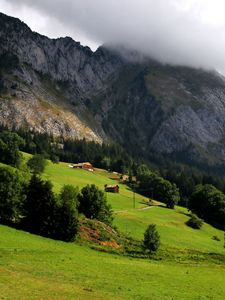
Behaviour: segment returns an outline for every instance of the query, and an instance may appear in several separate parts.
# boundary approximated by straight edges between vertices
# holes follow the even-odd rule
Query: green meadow
[[[64,184],[71,184],[77,186],[81,189],[83,187],[88,184],[94,184],[104,191],[104,184],[117,184],[118,175],[111,173],[106,172],[108,171],[98,169],[93,172],[88,171],[79,169],[72,169],[68,167],[69,163],[64,163],[54,164],[49,162],[45,172],[43,178],[51,180],[54,186],[54,189],[57,193]],[[133,208],[134,204],[133,198],[134,196],[132,191],[124,184],[119,184],[120,188],[120,194],[107,193],[107,200],[112,206],[114,210],[122,210],[129,209]],[[135,194],[135,207],[140,208],[145,206],[145,204],[141,203],[147,201],[147,199],[141,195]]]
[[[201,264],[197,263],[173,262],[131,258],[108,253],[104,253],[71,243],[66,243],[43,238],[15,230],[4,226],[0,226],[0,234],[1,238],[0,247],[0,288],[1,292],[0,299],[147,299],[224,299],[225,288],[224,284],[225,272],[224,265],[205,262]]]
[[[141,258],[116,254],[104,249],[98,251],[87,246],[81,246],[76,243],[65,243],[44,238],[0,225],[0,299],[147,299],[168,299],[172,300],[193,299],[225,299],[225,262],[224,233],[206,224],[199,230],[195,230],[189,227],[184,223],[188,220],[188,211],[180,206],[172,210],[156,205],[150,208],[146,204],[147,199],[140,195],[134,194],[125,184],[120,184],[120,194],[107,193],[107,199],[114,211],[114,224],[121,232],[142,241],[145,228],[151,223],[155,223],[161,237],[161,247],[158,253],[150,258]],[[56,193],[65,184],[72,184],[81,188],[88,184],[95,184],[103,190],[105,184],[117,184],[118,175],[101,170],[97,170],[93,173],[82,170],[70,169],[66,163],[53,164],[49,162],[43,177],[52,181]],[[219,240],[212,239],[215,235]]]

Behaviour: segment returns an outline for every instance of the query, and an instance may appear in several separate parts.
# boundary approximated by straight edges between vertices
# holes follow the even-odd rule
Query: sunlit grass
[[[149,300],[162,300],[199,299],[224,300],[225,288],[224,282],[225,274],[224,256],[225,254],[223,232],[218,230],[205,223],[200,230],[194,230],[185,224],[189,217],[189,213],[185,208],[177,207],[173,210],[157,206],[145,209],[146,205],[141,202],[149,200],[140,195],[135,194],[135,209],[133,205],[134,193],[125,185],[120,183],[120,194],[107,193],[107,199],[111,204],[114,211],[114,224],[120,231],[142,241],[144,232],[150,222],[156,224],[161,237],[161,247],[155,259],[141,259],[98,251],[73,243],[67,243],[47,239],[0,225],[0,299],[18,300],[23,299],[100,299],[126,299]],[[104,191],[104,185],[117,183],[117,175],[98,169],[93,173],[82,170],[70,169],[66,163],[53,164],[49,162],[43,177],[52,181],[56,193],[65,184],[71,184],[80,188],[88,184],[95,184]],[[212,236],[217,236],[221,241],[213,241]],[[25,154],[26,160],[30,156]]]

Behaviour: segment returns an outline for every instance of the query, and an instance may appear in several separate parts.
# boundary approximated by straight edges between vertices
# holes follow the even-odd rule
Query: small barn
[[[73,165],[73,168],[78,169],[82,169],[90,171],[93,171],[93,165],[91,163],[87,162],[81,162],[83,163],[78,163]]]
[[[105,187],[105,192],[119,193],[119,186],[117,185],[107,185],[103,186]]]

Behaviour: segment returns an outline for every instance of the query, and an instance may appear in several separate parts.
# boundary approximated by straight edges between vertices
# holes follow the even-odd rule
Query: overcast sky
[[[7,14],[18,17],[30,26],[31,29],[51,37],[70,36],[84,45],[89,45],[94,51],[98,45],[105,43],[120,43],[140,51],[154,58],[163,62],[175,64],[181,64],[199,67],[214,68],[225,73],[225,0],[0,0],[0,11]]]

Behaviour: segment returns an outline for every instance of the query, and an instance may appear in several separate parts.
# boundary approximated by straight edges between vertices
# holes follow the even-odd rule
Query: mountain
[[[46,132],[67,137],[81,138],[85,137],[90,140],[101,142],[106,136],[98,122],[88,108],[88,104],[93,96],[100,90],[104,90],[121,65],[121,59],[100,47],[94,54],[88,47],[83,47],[77,42],[68,37],[56,39],[52,40],[46,37],[33,32],[23,23],[20,20],[0,14],[0,59],[1,79],[0,83],[1,99],[1,111],[0,122],[8,126],[21,127],[42,132]]]
[[[147,58],[141,58],[138,54],[120,47],[111,48],[106,46],[101,46],[94,52],[68,37],[55,39],[51,39],[31,31],[27,25],[17,19],[0,14],[0,123],[11,127],[50,133],[56,136],[62,136],[66,138],[85,138],[96,142],[109,141],[116,141],[126,148],[129,152],[137,156],[160,163],[171,161],[184,162],[191,165],[223,171],[225,163],[225,78],[217,72],[186,67],[165,65]]]

